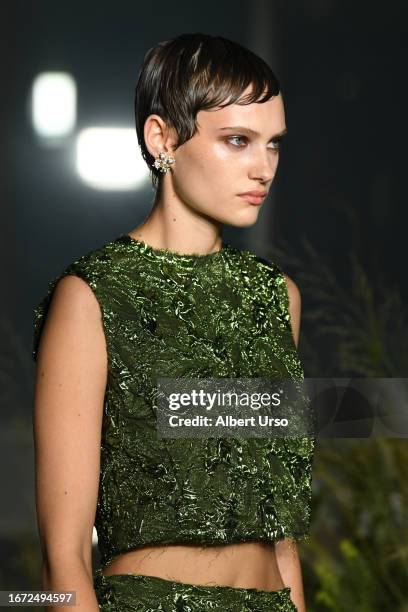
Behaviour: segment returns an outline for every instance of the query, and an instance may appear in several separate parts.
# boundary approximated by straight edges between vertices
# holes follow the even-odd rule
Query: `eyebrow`
[[[229,126],[220,128],[219,127],[220,131],[227,130],[231,130],[240,131],[254,136],[258,136],[261,134],[260,133],[250,128],[242,126]],[[281,137],[287,134],[287,128],[285,128],[285,129],[278,133],[272,136],[268,142],[272,140],[277,137]]]

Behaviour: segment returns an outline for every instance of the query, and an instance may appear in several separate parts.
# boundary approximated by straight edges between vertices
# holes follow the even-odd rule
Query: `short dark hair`
[[[173,39],[164,41],[147,51],[139,73],[135,94],[135,119],[137,136],[142,155],[149,167],[153,186],[157,188],[160,183],[161,172],[152,166],[154,159],[147,149],[144,139],[144,124],[149,114],[158,114],[170,127],[175,129],[178,138],[176,148],[194,136],[197,130],[196,119],[198,112],[235,103],[246,104],[255,102],[262,103],[279,94],[280,90],[279,82],[268,64],[256,54],[237,43],[220,36],[212,36],[200,33],[181,34]],[[251,93],[239,99],[243,92],[252,83]]]

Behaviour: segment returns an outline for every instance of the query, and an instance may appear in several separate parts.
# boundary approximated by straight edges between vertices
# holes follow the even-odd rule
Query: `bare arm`
[[[275,552],[280,574],[285,585],[291,587],[291,598],[296,607],[298,612],[306,612],[301,565],[296,542],[290,538],[286,538],[275,543]]]
[[[37,518],[43,558],[42,585],[43,590],[76,591],[76,602],[80,610],[96,612],[99,608],[93,587],[92,566],[92,533],[95,515],[99,482],[100,454],[100,437],[107,372],[106,346],[99,305],[89,286],[80,278],[70,275],[59,280],[54,291],[38,350],[34,397],[34,428]],[[70,611],[72,607],[49,607],[50,612]]]
[[[275,543],[275,550],[278,565],[284,584],[291,588],[291,599],[297,608],[298,612],[305,612],[306,608],[305,603],[301,565],[296,542],[290,538],[286,538]],[[300,292],[294,281],[286,275],[284,275],[287,283],[289,299],[289,309],[293,336],[296,348],[298,346],[300,330],[301,300]]]
[[[293,336],[296,347],[298,346],[300,331],[301,305],[301,295],[299,289],[295,283],[291,278],[284,274],[287,285],[289,300],[289,310],[291,322]]]

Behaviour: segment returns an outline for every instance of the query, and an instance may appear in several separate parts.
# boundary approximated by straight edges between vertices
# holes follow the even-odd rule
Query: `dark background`
[[[271,64],[282,87],[288,130],[272,192],[255,227],[243,230],[225,228],[224,238],[236,246],[251,249],[266,257],[285,242],[288,255],[286,269],[301,289],[305,314],[314,299],[293,258],[306,268],[310,265],[301,246],[305,236],[343,289],[351,288],[350,250],[357,252],[372,282],[397,291],[406,305],[408,285],[406,279],[407,214],[403,180],[406,175],[406,71],[407,11],[405,2],[352,2],[348,0],[263,1],[209,0],[199,5],[184,1],[151,3],[91,1],[84,2],[18,1],[1,3],[1,136],[2,146],[0,194],[2,204],[1,251],[2,256],[0,430],[1,473],[0,560],[2,588],[34,588],[38,575],[39,553],[35,520],[31,419],[34,370],[31,353],[34,308],[46,291],[47,283],[74,259],[138,225],[146,215],[153,199],[153,190],[121,192],[93,190],[82,183],[74,170],[74,134],[63,147],[48,150],[37,142],[30,121],[28,104],[31,85],[38,72],[63,69],[75,77],[78,89],[78,118],[76,132],[89,125],[134,126],[133,99],[138,70],[147,49],[180,33],[197,31],[228,37],[251,48]],[[312,373],[324,376],[325,351],[332,367],[331,374],[336,373],[336,346],[319,338],[322,355]],[[305,316],[304,355],[314,333]]]

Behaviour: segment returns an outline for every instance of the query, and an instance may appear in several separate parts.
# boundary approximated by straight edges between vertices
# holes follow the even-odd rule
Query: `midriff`
[[[219,585],[241,588],[255,588],[267,591],[273,591],[285,588],[277,563],[274,544],[262,542],[244,542],[231,544],[207,546],[203,548],[200,544],[191,545],[177,544],[146,546],[127,552],[116,557],[102,569],[102,574],[106,576],[125,573],[155,576],[179,582],[212,586]]]

